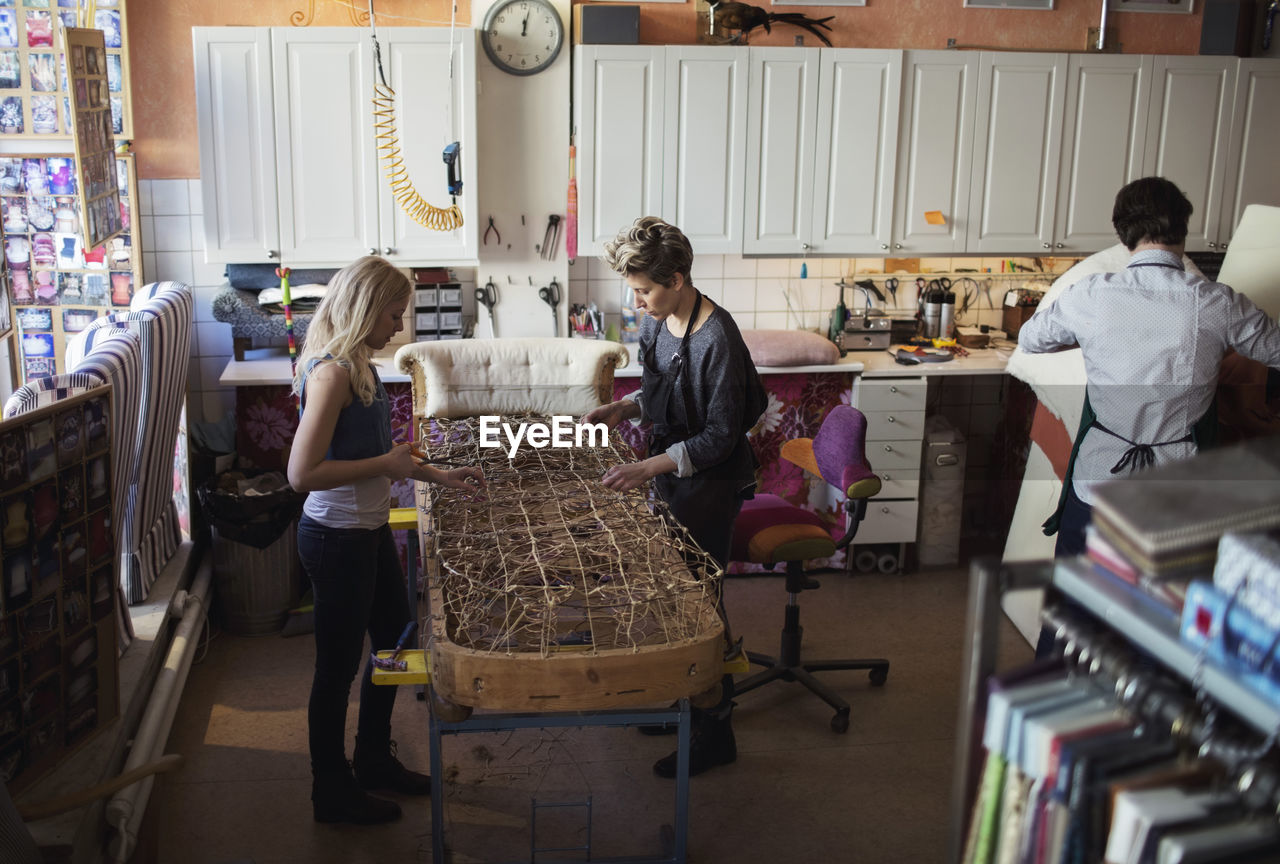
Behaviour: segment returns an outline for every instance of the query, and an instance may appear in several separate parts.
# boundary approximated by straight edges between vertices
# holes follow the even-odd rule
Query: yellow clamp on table
[[[416,508],[412,507],[404,507],[400,508],[391,508],[389,512],[389,525],[392,530],[416,530],[418,526],[418,512]]]
[[[406,661],[407,669],[403,671],[373,668],[371,677],[374,684],[395,686],[404,685],[426,684],[430,682],[430,661],[425,649],[400,650],[397,659]],[[391,650],[377,651],[378,658],[391,659],[395,652]]]

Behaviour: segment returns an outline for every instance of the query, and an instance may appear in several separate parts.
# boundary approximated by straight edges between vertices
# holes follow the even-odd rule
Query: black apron
[[[744,497],[749,497],[753,488],[738,489],[735,480],[735,460],[731,458],[721,463],[698,471],[682,479],[673,473],[659,474],[653,481],[658,495],[674,516],[689,532],[695,542],[724,568],[727,564],[731,547],[733,527]],[[660,370],[655,358],[658,335],[649,346],[641,346],[642,388],[645,411],[652,423],[648,451],[650,456],[661,454],[674,444],[687,440],[700,432],[702,428],[690,428],[691,418],[696,417],[691,383],[687,374],[682,374],[687,355],[687,347],[701,308],[702,296],[699,291],[696,296],[693,312],[678,351],[665,372]],[[671,410],[673,398],[681,399],[684,410],[684,423],[677,422]],[[737,446],[746,446],[745,437]]]

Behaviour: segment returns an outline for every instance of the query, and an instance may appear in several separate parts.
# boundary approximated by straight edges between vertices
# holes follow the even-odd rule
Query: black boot
[[[732,705],[719,711],[711,712],[697,711],[690,743],[689,766],[689,776],[696,776],[716,766],[732,763],[736,760],[736,742],[731,723]],[[678,750],[657,761],[653,767],[655,774],[667,779],[676,778]]]
[[[371,753],[368,748],[362,749],[357,735],[353,764],[356,780],[364,790],[386,790],[406,795],[430,795],[431,781],[428,775],[408,770],[396,757],[395,741],[391,741],[386,749],[378,749]]]
[[[313,815],[316,822],[327,823],[379,824],[397,820],[401,815],[401,809],[396,802],[369,795],[358,785],[349,768],[334,772],[313,772]]]

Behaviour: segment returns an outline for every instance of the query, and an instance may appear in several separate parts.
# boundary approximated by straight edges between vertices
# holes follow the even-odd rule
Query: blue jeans
[[[303,516],[298,527],[298,553],[311,581],[314,600],[316,656],[314,674],[308,709],[309,743],[313,770],[316,774],[346,771],[345,722],[352,680],[363,664],[357,733],[361,749],[374,754],[385,753],[390,741],[390,723],[397,687],[373,685],[370,674],[371,666],[364,652],[364,638],[367,631],[375,650],[392,648],[411,617],[405,579],[389,525],[370,530],[329,528]]]

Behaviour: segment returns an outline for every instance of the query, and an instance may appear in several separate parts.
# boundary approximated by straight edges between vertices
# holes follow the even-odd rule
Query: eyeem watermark
[[[480,420],[480,432],[479,443],[482,448],[496,448],[505,446],[498,435],[505,435],[508,459],[513,459],[522,443],[537,449],[548,447],[560,448],[603,447],[608,446],[609,430],[605,423],[594,424],[575,422],[572,417],[565,415],[553,415],[550,424],[538,422],[531,423],[523,422],[515,429],[496,415],[481,415]]]

